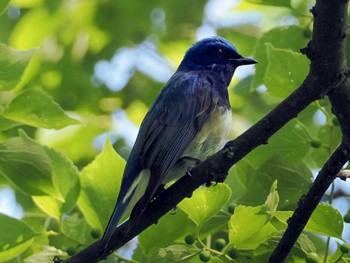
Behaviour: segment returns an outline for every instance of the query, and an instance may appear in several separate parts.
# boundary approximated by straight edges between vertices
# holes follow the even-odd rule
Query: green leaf
[[[82,160],[92,160],[96,155],[96,150],[92,142],[95,138],[103,133],[113,129],[110,116],[93,116],[90,114],[80,114],[82,124],[78,125],[72,125],[60,130],[39,129],[36,137],[39,142],[44,145],[47,145],[64,153],[74,162],[79,162]]]
[[[264,5],[275,6],[279,6],[290,7],[290,0],[244,0],[251,3]]]
[[[289,165],[280,160],[280,156],[274,156],[258,169],[254,169],[252,165],[246,161],[241,161],[231,169],[230,174],[226,181],[231,187],[234,201],[240,204],[250,205],[255,206],[265,202],[266,197],[269,193],[269,189],[274,181],[278,180],[278,189],[279,199],[278,208],[281,210],[289,209],[290,210],[295,208],[297,203],[301,196],[307,192],[312,182],[313,177],[311,171],[302,162],[291,165]]]
[[[188,262],[188,260],[198,252],[198,248],[191,248],[187,246],[183,245],[172,245],[167,247],[153,250],[149,258],[148,257],[148,262],[157,263],[179,262]]]
[[[268,239],[271,235],[277,231],[274,227],[269,221],[269,217],[264,206],[258,206],[254,207],[246,206],[237,206],[234,214],[231,218],[229,224],[229,238],[230,244],[234,245],[235,249],[254,249],[260,245],[263,242]]]
[[[57,256],[61,258],[64,258],[68,256],[69,255],[65,252],[64,252],[61,250],[51,246],[44,246],[41,251],[41,252],[33,254],[23,260],[23,263],[45,263],[52,262],[54,257]]]
[[[87,223],[84,219],[80,218],[77,214],[72,214],[74,215],[63,218],[61,223],[62,229],[62,233],[67,237],[75,241],[80,244],[88,244],[93,242],[92,232],[93,230]]]
[[[303,55],[299,53],[286,49],[275,48],[271,43],[266,43],[266,51],[268,60],[268,64],[265,75],[264,80],[265,84],[270,95],[280,98],[285,98],[292,93],[295,89],[299,87],[305,78],[309,70],[309,60]]]
[[[17,256],[26,250],[32,243],[36,235],[31,229],[31,228],[21,221],[5,215],[0,213],[0,262],[4,261],[9,260]]]
[[[108,138],[107,139],[103,151],[96,157],[94,161],[84,168],[80,175],[81,187],[81,193],[78,200],[78,204],[88,223],[94,228],[102,231],[107,224],[116,202],[120,187],[122,175],[125,167],[125,160],[120,157],[114,150]]]
[[[299,258],[303,258],[304,259],[300,262],[305,262],[305,254],[313,252],[317,252],[315,246],[308,236],[304,234],[301,234],[298,239],[295,245],[294,246],[290,256],[293,256],[293,259],[295,259],[295,256],[299,256]],[[259,256],[266,255],[266,260],[261,260],[261,262],[266,262],[268,258],[276,247],[280,241],[284,233],[284,231],[279,231],[274,234],[268,239],[262,243],[259,247],[254,250],[254,254],[255,256]],[[293,261],[288,261],[288,260],[285,262],[295,262]]]
[[[10,1],[11,0],[0,0],[0,15],[5,12],[7,8]]]
[[[15,185],[20,190],[30,195],[44,195],[46,194],[56,198],[61,198],[53,186],[51,174],[51,162],[49,157],[43,147],[31,140],[24,132],[20,132],[20,137],[12,138],[0,144],[0,173]]]
[[[277,190],[277,180],[275,180],[272,185],[270,191],[269,195],[268,195],[264,205],[267,209],[267,211],[272,211],[270,212],[276,211],[278,206],[279,200],[279,196]]]
[[[200,234],[200,238],[204,238],[207,236],[224,229],[227,229],[227,222],[229,221],[230,217],[231,214],[229,214],[224,210],[226,209],[221,209],[221,210],[209,219],[201,226],[199,236]]]
[[[303,132],[299,128],[297,121],[290,121],[270,139],[267,145],[260,146],[249,154],[247,156],[245,159],[249,161],[256,169],[262,166],[267,160],[273,156],[279,156],[282,160],[288,164],[292,164],[302,160],[304,156],[308,154],[310,148],[309,143],[305,137]]]
[[[254,79],[252,83],[252,89],[254,90],[263,84],[263,80],[266,74],[266,70],[268,65],[268,60],[266,52],[266,48],[265,44],[270,43],[276,48],[282,48],[287,49],[298,52],[301,48],[305,47],[310,38],[304,36],[304,29],[298,26],[294,26],[282,27],[278,27],[274,28],[267,32],[262,36],[257,44],[255,52],[253,56],[259,63],[255,65],[256,71],[254,75]]]
[[[80,123],[75,119],[69,117],[56,102],[54,102],[52,98],[42,91],[37,89],[29,89],[22,92],[13,99],[5,109],[4,116],[10,119],[18,122],[36,127],[46,128],[51,129],[60,129],[69,125],[76,124]]]
[[[23,51],[16,50],[12,48],[0,43],[0,91],[9,90],[15,88],[20,81],[23,74],[35,51],[34,49]],[[1,11],[1,3],[0,5],[0,13]]]
[[[193,194],[191,198],[186,198],[177,206],[189,215],[190,219],[194,222],[199,226],[216,214],[227,202],[230,198],[231,194],[231,190],[227,184],[220,183],[211,187],[202,187],[196,190]]]
[[[305,227],[304,231],[311,232],[337,238],[342,239],[343,223],[343,218],[340,212],[332,206],[324,203],[320,203],[315,210],[312,215],[310,219]],[[286,221],[292,216],[293,212],[291,211],[277,211],[274,215],[279,221],[286,224]]]
[[[171,214],[174,212],[171,212],[162,217],[157,223],[148,228],[139,235],[138,240],[140,245],[143,249],[146,254],[153,248],[165,247],[171,244],[175,240],[185,235],[187,228],[187,224],[190,222],[186,214],[179,209],[175,214]]]
[[[80,187],[78,173],[77,169],[72,162],[67,157],[53,149],[46,147],[45,146],[45,150],[51,162],[51,172],[54,188],[60,193],[61,199],[60,201],[49,196],[34,196],[33,199],[37,206],[41,208],[45,212],[56,219],[60,219],[63,214],[68,212],[73,209],[77,201],[79,194]]]

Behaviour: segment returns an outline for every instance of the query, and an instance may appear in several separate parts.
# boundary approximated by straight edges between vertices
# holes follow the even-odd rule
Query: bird
[[[243,65],[248,65],[258,63],[253,58],[243,57],[229,41],[222,37],[212,36],[198,41],[188,49],[176,71],[167,82],[150,108],[141,124],[137,137],[126,164],[117,201],[101,241],[102,252],[105,250],[118,224],[128,217],[135,218],[141,215],[147,206],[165,186],[181,178],[191,167],[222,148],[226,142],[228,134],[231,128],[232,116],[228,92],[228,88],[236,68]]]

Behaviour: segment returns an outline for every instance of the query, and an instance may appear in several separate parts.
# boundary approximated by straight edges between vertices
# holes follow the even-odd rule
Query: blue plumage
[[[102,250],[106,247],[117,225],[131,213],[131,217],[137,217],[142,213],[147,205],[152,199],[159,188],[167,183],[184,175],[188,167],[193,165],[193,160],[203,160],[209,155],[220,149],[224,144],[231,125],[231,113],[227,89],[235,70],[238,66],[257,63],[254,59],[242,57],[231,43],[222,37],[210,37],[199,41],[188,50],[174,75],[168,81],[146,115],[141,125],[139,133],[125,168],[120,191],[116,205],[102,239]]]

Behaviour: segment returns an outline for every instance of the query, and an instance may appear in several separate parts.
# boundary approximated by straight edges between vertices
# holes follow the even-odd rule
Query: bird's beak
[[[240,57],[242,58],[238,58],[232,59],[233,63],[237,66],[245,65],[249,65],[258,63],[257,61],[252,58]]]

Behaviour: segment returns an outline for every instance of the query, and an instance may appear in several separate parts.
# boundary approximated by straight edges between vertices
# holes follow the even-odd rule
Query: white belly
[[[182,156],[189,156],[203,161],[206,158],[219,150],[223,147],[227,140],[227,136],[231,128],[232,120],[232,115],[231,111],[226,109],[222,107],[218,107],[212,114],[211,116],[200,131],[195,137],[190,145],[186,150]]]
[[[204,125],[200,131],[195,137],[192,142],[189,146],[185,151],[182,157],[191,157],[203,161],[209,156],[220,150],[224,146],[227,141],[227,136],[231,128],[232,120],[232,115],[231,110],[226,110],[228,109],[222,107],[218,107],[212,114],[208,121]],[[191,166],[195,164],[193,161],[186,161],[180,166],[176,166],[171,169],[168,173],[164,179],[162,183],[167,184],[176,180],[177,180],[183,176]]]

